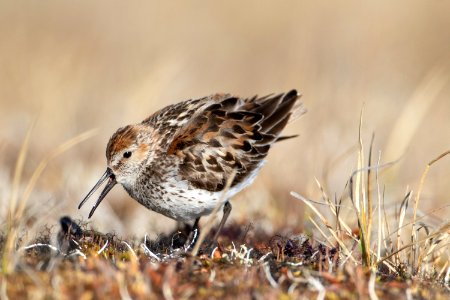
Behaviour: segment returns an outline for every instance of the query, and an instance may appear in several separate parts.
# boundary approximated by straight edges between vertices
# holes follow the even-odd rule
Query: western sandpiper
[[[253,182],[265,159],[272,144],[295,136],[281,136],[282,131],[288,123],[299,117],[306,111],[298,100],[300,96],[295,89],[283,94],[244,99],[227,94],[217,94],[168,106],[155,113],[140,123],[123,127],[117,130],[110,139],[106,148],[107,170],[80,204],[79,209],[95,191],[107,180],[107,183],[89,214],[89,219],[107,194],[118,182],[122,185],[129,195],[144,206],[173,219],[187,223],[194,221],[194,228],[197,228],[199,217],[210,214],[217,205],[223,205],[223,215],[217,233],[221,230],[231,211],[230,198]],[[231,183],[226,189],[227,181]]]

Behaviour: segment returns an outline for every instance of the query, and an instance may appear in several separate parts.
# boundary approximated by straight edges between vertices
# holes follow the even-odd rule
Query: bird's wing
[[[266,156],[271,145],[278,140],[285,139],[279,135],[288,122],[293,112],[301,106],[295,104],[299,95],[293,90],[287,93],[259,98],[243,99],[226,95],[212,95],[206,103],[191,116],[187,122],[177,130],[168,146],[167,154],[178,156],[182,161],[180,168],[181,177],[197,188],[215,192],[223,190],[229,177],[236,171],[231,187],[245,180],[247,176],[261,164]]]

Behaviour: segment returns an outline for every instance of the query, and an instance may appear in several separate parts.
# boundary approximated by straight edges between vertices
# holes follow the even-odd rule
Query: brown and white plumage
[[[187,222],[208,214],[216,207],[229,177],[236,173],[225,199],[228,199],[251,183],[264,162],[270,148],[274,143],[293,136],[282,136],[281,132],[288,123],[302,115],[305,111],[302,104],[298,102],[299,95],[295,89],[287,93],[244,99],[226,94],[218,94],[198,99],[185,101],[165,107],[138,124],[125,126],[117,131],[110,139],[106,152],[108,166],[107,171],[82,202],[80,207],[104,181],[108,179],[108,183],[91,211],[90,216],[112,187],[118,182],[126,189],[130,196],[148,208],[177,220]]]

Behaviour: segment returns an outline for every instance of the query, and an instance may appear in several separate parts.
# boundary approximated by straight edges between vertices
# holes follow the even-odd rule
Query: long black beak
[[[110,168],[107,168],[106,172],[105,172],[95,185],[87,195],[81,202],[78,207],[79,210],[84,204],[97,189],[103,184],[105,180],[109,179],[109,180],[96,202],[92,208],[89,214],[89,218],[91,218],[94,213],[94,212],[104,198],[117,182],[115,178],[115,176]]]

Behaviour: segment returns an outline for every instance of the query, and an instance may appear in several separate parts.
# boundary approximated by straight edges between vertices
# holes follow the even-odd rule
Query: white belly
[[[137,194],[130,193],[131,196],[144,206],[154,211],[176,220],[184,222],[190,222],[202,216],[209,215],[218,205],[222,206],[224,203],[253,182],[262,164],[258,168],[254,170],[246,180],[234,186],[223,195],[223,191],[217,192],[212,192],[205,190],[193,188],[187,181],[177,179],[173,177],[161,183],[157,186],[148,190],[138,192]]]

